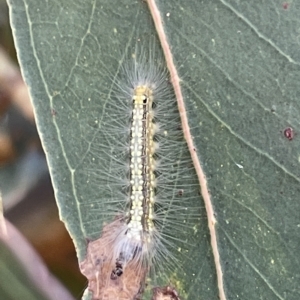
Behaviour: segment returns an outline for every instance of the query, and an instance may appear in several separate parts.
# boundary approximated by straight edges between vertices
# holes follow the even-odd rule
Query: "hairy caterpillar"
[[[111,83],[107,90],[107,97],[101,108],[97,132],[89,154],[99,168],[89,169],[87,184],[99,190],[99,200],[87,203],[89,209],[96,210],[103,225],[108,224],[101,238],[101,245],[110,251],[103,250],[103,255],[96,255],[102,265],[108,264],[108,267],[101,267],[101,280],[106,281],[101,289],[105,289],[126,277],[126,270],[133,269],[140,279],[151,271],[151,284],[177,282],[185,278],[184,265],[188,259],[189,248],[194,241],[198,231],[195,220],[200,218],[201,207],[195,197],[198,197],[198,184],[181,130],[179,114],[169,81],[168,72],[163,68],[164,63],[158,50],[153,47],[141,49],[136,46],[129,59],[120,60],[116,76],[110,75]],[[105,154],[102,158],[99,154],[99,146]],[[99,292],[99,294],[112,293],[112,288],[108,288],[110,292]],[[96,246],[91,252],[98,251]]]

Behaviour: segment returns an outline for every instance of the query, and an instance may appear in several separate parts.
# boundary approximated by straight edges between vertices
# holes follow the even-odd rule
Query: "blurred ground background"
[[[63,224],[59,219],[50,178],[45,158],[37,132],[32,109],[27,89],[21,78],[10,28],[7,4],[4,0],[0,0],[0,189],[2,193],[5,217],[18,228],[21,233],[26,237],[40,255],[52,273],[69,289],[76,299],[80,299],[86,284],[86,280],[79,271],[77,259],[73,243]]]

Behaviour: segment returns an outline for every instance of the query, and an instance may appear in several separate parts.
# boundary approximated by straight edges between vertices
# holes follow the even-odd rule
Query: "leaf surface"
[[[300,9],[297,3],[233,1],[189,1],[163,1],[159,4],[175,61],[180,73],[190,124],[201,162],[207,177],[218,223],[218,239],[227,299],[299,299],[300,262],[297,253],[300,246],[299,201],[299,126],[300,59],[298,26]],[[86,238],[98,238],[102,227],[100,214],[84,203],[96,203],[101,210],[101,190],[89,187],[88,171],[101,168],[93,158],[107,156],[107,151],[96,142],[102,119],[109,88],[127,48],[135,45],[136,37],[155,33],[146,4],[142,1],[53,1],[43,2],[35,0],[10,0],[11,20],[23,74],[31,92],[39,131],[47,156],[61,216],[74,240],[81,261],[85,256]],[[189,260],[185,260],[182,274],[186,299],[218,299],[215,268],[210,247],[206,220],[203,214],[197,224],[197,233],[193,238],[195,245],[189,245]],[[292,127],[296,136],[290,141],[283,135],[286,127]]]

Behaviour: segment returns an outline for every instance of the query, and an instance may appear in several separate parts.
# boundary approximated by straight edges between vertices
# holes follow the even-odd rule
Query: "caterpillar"
[[[168,280],[167,285],[177,272],[188,258],[187,252],[197,232],[196,220],[200,218],[202,207],[195,199],[195,194],[198,198],[198,184],[182,132],[179,114],[169,80],[169,76],[158,49],[151,47],[135,47],[129,58],[119,61],[117,75],[109,75],[111,83],[107,90],[106,100],[101,103],[101,114],[97,132],[89,154],[100,168],[89,170],[88,185],[100,191],[101,199],[85,204],[90,209],[97,210],[104,229],[101,238],[94,242],[88,251],[94,266],[99,266],[99,272],[96,276],[98,299],[104,298],[104,294],[113,293],[113,287],[121,282],[128,287],[129,283],[124,283],[131,273],[136,275],[134,282],[136,295],[143,291],[141,282],[145,281],[145,276],[150,273],[153,286],[160,281]],[[93,272],[85,266],[83,272],[89,278],[87,273]],[[99,156],[99,146],[106,157]],[[187,275],[182,272],[179,277],[183,278]],[[95,292],[96,288],[89,286]]]

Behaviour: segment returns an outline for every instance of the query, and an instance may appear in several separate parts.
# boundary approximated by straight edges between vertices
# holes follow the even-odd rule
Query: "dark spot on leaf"
[[[286,128],[284,131],[284,135],[287,139],[291,141],[292,140],[294,139],[294,132],[292,128],[290,127]]]
[[[160,299],[169,300],[180,300],[178,293],[174,287],[170,286],[165,286],[167,287],[159,287],[153,288],[153,293],[152,300],[162,300]]]
[[[119,277],[123,274],[123,267],[122,263],[118,260],[117,259],[116,266],[113,271],[112,270],[111,277],[109,277],[113,280],[117,279]]]
[[[282,5],[283,9],[286,9],[284,10],[288,9],[289,5],[289,3],[288,2],[284,2]]]

